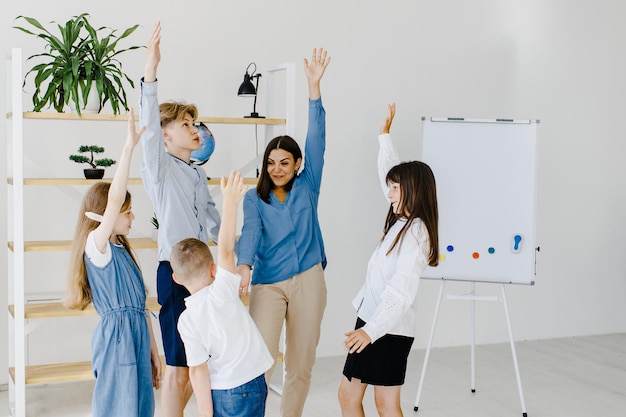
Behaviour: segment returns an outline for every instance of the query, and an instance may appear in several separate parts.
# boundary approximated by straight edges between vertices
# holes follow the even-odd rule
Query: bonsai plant
[[[108,27],[94,28],[89,21],[89,14],[84,13],[73,17],[62,25],[55,22],[59,32],[57,37],[48,30],[36,19],[20,15],[15,20],[22,19],[32,26],[34,31],[18,26],[13,27],[41,39],[45,42],[45,52],[32,55],[26,60],[36,59],[37,63],[24,76],[24,87],[29,76],[33,74],[35,90],[32,99],[35,111],[40,111],[49,105],[62,113],[65,106],[71,103],[75,106],[77,114],[81,114],[81,109],[86,103],[92,89],[96,90],[98,102],[97,112],[101,111],[104,105],[109,102],[114,114],[119,114],[122,108],[128,110],[127,98],[123,83],[124,79],[134,89],[134,81],[122,71],[122,64],[117,57],[126,51],[142,48],[134,45],[124,49],[118,49],[118,42],[132,34],[140,25],[135,25],[125,30],[118,37],[117,30]]]
[[[107,158],[99,159],[95,159],[95,154],[104,153],[105,148],[94,145],[89,146],[80,146],[78,150],[79,153],[90,153],[89,157],[82,155],[70,155],[69,159],[77,163],[88,163],[92,168],[84,169],[84,174],[86,179],[102,179],[104,175],[104,168],[97,168],[98,166],[107,167],[114,165],[117,161]]]

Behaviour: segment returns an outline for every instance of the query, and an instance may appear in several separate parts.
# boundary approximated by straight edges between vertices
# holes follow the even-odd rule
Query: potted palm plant
[[[117,161],[107,158],[99,159],[95,159],[95,155],[104,152],[105,148],[94,145],[88,146],[80,146],[78,150],[79,153],[90,153],[89,157],[82,155],[70,155],[69,159],[77,163],[85,163],[90,164],[91,168],[84,169],[84,174],[86,179],[102,179],[104,175],[104,168],[107,167],[114,165]],[[103,168],[97,168],[100,166]]]
[[[51,106],[58,112],[63,112],[66,105],[73,104],[78,115],[87,103],[90,93],[97,95],[97,108],[94,112],[100,112],[107,101],[115,114],[119,114],[122,109],[128,110],[127,97],[124,87],[125,81],[134,89],[134,83],[130,77],[123,72],[119,55],[130,50],[141,48],[141,46],[132,46],[118,50],[118,42],[132,34],[140,25],[135,25],[126,29],[118,36],[118,31],[108,27],[94,28],[89,21],[89,14],[85,13],[73,17],[62,25],[55,22],[59,35],[54,34],[33,18],[19,15],[15,20],[24,20],[31,26],[31,30],[20,26],[13,26],[18,30],[37,37],[45,42],[45,52],[29,56],[26,60],[36,62],[24,77],[24,88],[28,79],[32,74],[35,89],[32,99],[35,112]]]

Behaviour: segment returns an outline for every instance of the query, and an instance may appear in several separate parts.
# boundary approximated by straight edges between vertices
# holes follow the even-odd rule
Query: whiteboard
[[[423,118],[421,159],[432,168],[436,181],[439,215],[439,246],[440,258],[438,267],[428,267],[423,274],[424,278],[522,284],[534,285],[537,248],[536,243],[536,149],[538,121],[501,119]]]

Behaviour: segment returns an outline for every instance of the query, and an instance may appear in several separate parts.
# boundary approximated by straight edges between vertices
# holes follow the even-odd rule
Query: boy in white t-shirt
[[[273,365],[273,360],[257,328],[239,297],[240,276],[235,273],[234,245],[237,207],[247,189],[240,174],[233,171],[228,180],[222,177],[221,184],[223,199],[222,222],[219,232],[217,266],[214,262],[207,244],[195,238],[184,239],[174,246],[170,259],[174,280],[188,289],[191,295],[185,299],[186,309],[181,315],[178,324],[178,329],[184,343],[191,384],[198,404],[199,416],[264,416],[267,390],[264,374]]]

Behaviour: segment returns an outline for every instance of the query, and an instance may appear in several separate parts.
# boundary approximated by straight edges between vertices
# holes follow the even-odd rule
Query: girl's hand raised
[[[396,107],[395,103],[393,103],[388,105],[388,115],[380,129],[380,133],[383,134],[388,134],[390,131],[390,127],[391,129],[392,122],[395,116]]]
[[[135,123],[135,117],[133,108],[130,108],[128,116],[128,128],[126,141],[125,146],[132,150],[138,143],[142,135],[146,129],[146,126],[142,126],[139,130],[136,130]]]

